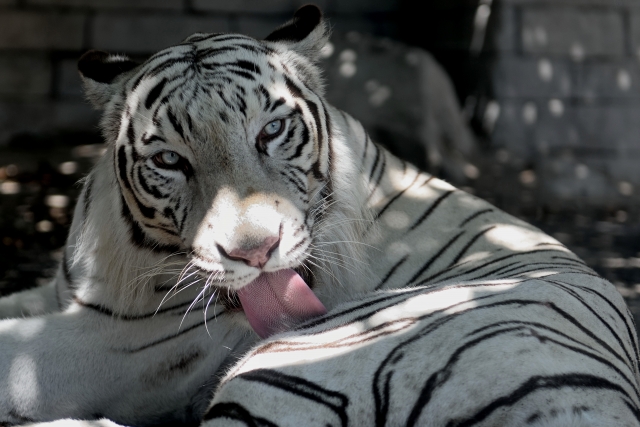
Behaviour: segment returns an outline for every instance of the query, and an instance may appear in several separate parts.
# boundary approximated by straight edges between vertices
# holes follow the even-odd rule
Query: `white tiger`
[[[60,269],[49,287],[12,295],[0,301],[3,316],[16,318],[0,321],[0,425],[61,420],[51,425],[195,425],[298,426],[422,425],[437,426],[639,426],[638,349],[635,325],[619,293],[561,244],[532,227],[390,155],[372,142],[357,121],[323,101],[320,73],[314,62],[328,37],[319,9],[306,5],[263,42],[239,35],[197,34],[137,65],[123,57],[90,51],[78,62],[88,98],[105,112],[101,123],[108,149],[84,183]]]

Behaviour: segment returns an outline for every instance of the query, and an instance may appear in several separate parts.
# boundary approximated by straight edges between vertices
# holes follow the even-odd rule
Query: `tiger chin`
[[[230,425],[405,425],[560,426],[569,420],[576,425],[638,426],[639,406],[637,340],[630,315],[619,294],[563,245],[536,229],[396,158],[373,142],[358,122],[323,99],[323,80],[316,64],[329,33],[318,7],[305,5],[263,41],[236,34],[196,34],[138,64],[124,56],[88,51],[77,64],[88,100],[103,112],[101,125],[107,150],[83,183],[59,271],[48,286],[0,298],[0,367],[0,426],[57,420],[64,425],[95,426],[111,424],[102,417],[127,425]]]

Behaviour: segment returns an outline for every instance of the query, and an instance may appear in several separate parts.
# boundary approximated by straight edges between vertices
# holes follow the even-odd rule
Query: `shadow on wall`
[[[609,211],[621,209],[637,212],[639,205],[640,170],[635,166],[640,160],[640,69],[637,60],[640,43],[640,16],[633,1],[560,0],[552,2],[501,0],[460,0],[451,2],[436,0],[429,3],[425,14],[413,14],[413,1],[400,1],[398,16],[399,37],[405,41],[428,49],[451,75],[475,131],[496,154],[522,171],[530,171],[537,176],[536,189],[541,200],[558,209],[598,209]]]

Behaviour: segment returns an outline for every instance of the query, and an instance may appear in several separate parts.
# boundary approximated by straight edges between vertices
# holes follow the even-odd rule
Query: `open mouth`
[[[264,272],[251,282],[238,291],[230,294],[221,301],[228,310],[243,310],[253,330],[262,338],[266,338],[277,333],[286,331],[301,322],[326,313],[325,307],[315,295],[311,289],[313,285],[312,276],[305,267],[301,266],[295,269],[284,269],[274,272]]]
[[[217,302],[223,305],[227,311],[238,311],[242,310],[242,306],[237,291],[231,291],[226,288],[218,287],[218,292],[219,296]],[[315,285],[315,278],[304,264],[297,267],[292,268],[304,281],[310,289],[314,289]]]
[[[299,323],[326,313],[326,308],[299,274],[292,269],[284,269],[274,272],[264,272],[254,280],[240,289],[237,293],[244,312],[253,330],[262,338],[267,338],[277,333],[286,331]]]

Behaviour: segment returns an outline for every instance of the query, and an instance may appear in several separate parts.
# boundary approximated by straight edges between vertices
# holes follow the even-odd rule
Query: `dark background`
[[[323,61],[329,80],[328,99],[363,121],[376,139],[397,153],[545,230],[567,245],[619,288],[636,314],[640,312],[640,196],[640,2],[636,0],[348,0],[316,1],[330,20],[334,33],[333,50]],[[262,38],[306,1],[279,0],[0,0],[0,294],[43,283],[53,272],[63,244],[80,180],[103,149],[97,127],[98,114],[83,100],[74,62],[90,47],[141,58],[179,41],[192,32],[239,32]],[[475,153],[462,155],[474,167],[457,174],[428,160],[424,149],[432,143],[420,133],[434,103],[428,92],[415,90],[424,83],[424,69],[413,64],[414,46],[427,49],[452,78],[456,99],[473,134]],[[443,135],[441,142],[456,147],[456,142]],[[353,64],[352,74],[342,72],[345,63]]]

